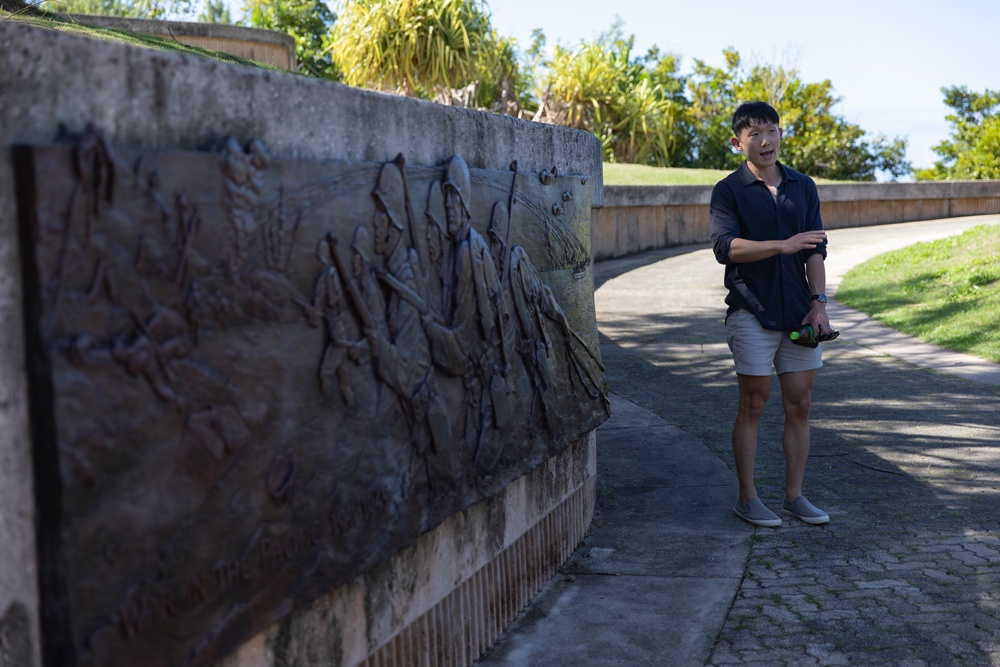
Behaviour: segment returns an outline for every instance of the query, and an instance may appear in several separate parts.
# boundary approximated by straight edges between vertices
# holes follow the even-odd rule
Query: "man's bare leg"
[[[782,444],[786,460],[786,497],[792,501],[802,494],[803,483],[810,446],[810,431],[809,416],[811,405],[811,390],[815,376],[815,370],[784,373],[779,376],[785,418]]]
[[[740,501],[745,503],[757,496],[754,480],[754,470],[757,441],[758,423],[770,394],[771,384],[771,376],[753,376],[737,374],[739,392],[738,409],[732,435],[732,444],[739,488]]]

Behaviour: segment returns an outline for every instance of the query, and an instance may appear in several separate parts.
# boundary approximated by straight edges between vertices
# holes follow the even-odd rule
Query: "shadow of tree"
[[[1000,590],[1000,451],[994,446],[1000,437],[1000,389],[912,366],[840,340],[825,346],[825,367],[818,372],[813,392],[812,445],[806,481],[807,494],[831,513],[832,522],[820,530],[794,522],[779,530],[758,530],[746,576],[716,648],[724,652],[752,639],[772,636],[775,619],[782,619],[783,633],[799,633],[798,644],[833,646],[859,664],[881,664],[918,657],[930,664],[983,663],[990,658],[983,646],[1000,632],[995,591]],[[737,399],[736,380],[725,338],[721,300],[717,310],[682,308],[662,312],[597,315],[609,390],[645,408],[704,443],[732,468],[730,437]],[[756,472],[759,493],[772,507],[779,506],[784,487],[784,458],[781,446],[783,419],[777,378],[760,424]],[[673,290],[670,261],[664,261],[654,283]],[[779,648],[757,655],[763,664],[784,659]],[[722,280],[718,267],[705,267],[704,285]],[[601,285],[628,275],[628,270],[607,271]],[[930,608],[938,611],[939,626],[922,622]],[[712,302],[706,290],[705,296],[686,294],[685,302]]]

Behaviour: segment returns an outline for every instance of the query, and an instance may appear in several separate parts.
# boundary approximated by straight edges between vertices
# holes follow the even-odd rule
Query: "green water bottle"
[[[789,338],[796,344],[814,347],[817,345],[817,338],[814,328],[810,325],[804,325],[797,330],[789,333]]]
[[[815,347],[821,342],[825,342],[835,340],[839,335],[839,331],[832,330],[825,334],[817,335],[814,329],[811,325],[804,325],[797,330],[789,333],[789,337],[794,343],[811,347]]]

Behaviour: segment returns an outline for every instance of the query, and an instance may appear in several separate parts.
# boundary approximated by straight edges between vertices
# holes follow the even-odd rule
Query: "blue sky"
[[[869,132],[908,138],[908,158],[915,168],[928,167],[938,158],[931,148],[950,135],[940,88],[962,84],[975,91],[1000,89],[1000,0],[967,0],[963,2],[933,2],[929,0],[846,0],[761,3],[727,0],[575,0],[571,2],[528,0],[488,0],[493,24],[500,34],[515,37],[526,49],[533,28],[542,28],[550,45],[558,42],[568,46],[598,36],[620,18],[626,35],[636,35],[636,54],[642,54],[652,45],[681,56],[681,74],[690,74],[695,57],[717,67],[724,64],[722,49],[734,46],[746,62],[756,60],[797,69],[803,81],[816,82],[829,79],[841,101],[834,111]]]

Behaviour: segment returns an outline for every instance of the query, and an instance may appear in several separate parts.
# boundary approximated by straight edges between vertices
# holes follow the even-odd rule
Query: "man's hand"
[[[826,304],[819,301],[813,300],[810,310],[802,321],[801,325],[811,325],[815,330],[817,337],[830,333],[832,329],[826,310]]]
[[[826,232],[822,230],[813,230],[802,232],[791,237],[782,242],[780,250],[781,254],[793,254],[801,251],[815,248],[822,243],[826,241],[827,237]]]

